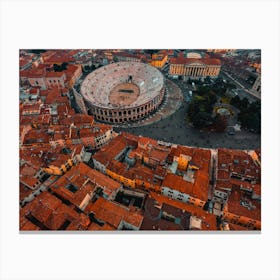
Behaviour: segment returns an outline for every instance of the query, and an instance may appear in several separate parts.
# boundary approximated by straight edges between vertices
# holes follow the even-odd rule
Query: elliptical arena
[[[97,121],[113,124],[121,124],[131,122],[135,122],[145,118],[157,110],[164,98],[165,88],[165,79],[161,72],[155,68],[147,64],[136,62],[118,62],[100,68],[92,72],[86,77],[81,86],[81,93],[89,110]]]

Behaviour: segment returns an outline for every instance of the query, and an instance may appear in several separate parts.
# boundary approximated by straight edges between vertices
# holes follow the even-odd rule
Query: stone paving
[[[160,111],[149,119],[145,120],[141,123],[134,126],[126,127],[116,127],[113,129],[117,132],[124,131],[138,135],[141,135],[168,142],[195,147],[200,147],[216,149],[219,148],[240,149],[244,150],[251,149],[259,149],[261,146],[261,138],[259,134],[255,134],[244,130],[237,131],[235,135],[229,135],[225,132],[220,133],[216,132],[204,131],[196,129],[187,123],[186,119],[187,115],[188,103],[184,101],[181,101],[182,95],[181,90],[172,82],[168,82],[169,93],[168,91],[169,99],[169,103],[164,104]],[[164,113],[169,115],[163,115]]]

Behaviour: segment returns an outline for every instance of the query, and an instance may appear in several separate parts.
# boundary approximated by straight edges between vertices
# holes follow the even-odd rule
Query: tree
[[[53,65],[53,70],[56,72],[60,71],[59,70],[59,66],[56,64]]]
[[[241,100],[239,96],[237,94],[235,97],[231,99],[230,103],[231,105],[236,107],[239,108],[240,106]]]
[[[242,110],[239,114],[238,116],[238,120],[240,121],[242,126],[253,131],[257,133],[260,133],[261,131],[261,113],[260,111],[256,111],[254,112]]]
[[[200,129],[208,126],[211,124],[212,124],[212,118],[210,114],[206,112],[198,112],[195,116],[194,114],[193,122],[193,126]]]
[[[191,102],[188,109],[188,119],[193,123],[194,127],[199,128],[201,128],[209,126],[212,122],[213,121],[211,115],[213,111],[213,106],[217,100],[217,98],[215,94],[210,87],[200,87],[198,92],[196,96],[195,95]]]
[[[228,83],[227,86],[227,88],[232,89],[236,89],[236,85],[232,83]]]
[[[227,120],[225,116],[222,116],[219,114],[218,113],[214,119],[214,123],[213,124],[214,128],[217,132],[221,132],[225,131],[225,130],[227,126]]]
[[[198,101],[195,97],[190,104],[188,110],[188,115],[191,121],[192,121],[193,118],[195,114],[197,114],[200,110],[200,104],[199,99]]]
[[[64,62],[60,65],[56,64],[53,65],[54,72],[61,72],[67,69],[67,67],[68,63]]]
[[[251,112],[260,112],[261,110],[261,103],[258,99],[258,101],[256,101],[250,104],[249,108],[247,109]]]
[[[67,69],[68,63],[67,62],[63,62],[61,65],[61,71],[63,71]]]
[[[208,75],[205,79],[205,83],[208,84],[211,82],[210,77]]]
[[[85,73],[86,72],[89,72],[90,70],[90,66],[89,65],[85,65],[83,69]]]
[[[246,97],[242,99],[240,105],[242,108],[243,109],[247,109],[249,104],[249,102],[247,98]]]

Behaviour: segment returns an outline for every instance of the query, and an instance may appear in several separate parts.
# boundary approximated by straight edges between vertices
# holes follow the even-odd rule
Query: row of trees
[[[247,98],[240,99],[238,95],[231,99],[231,104],[240,110],[240,112],[238,116],[238,122],[239,120],[242,126],[242,127],[246,128],[254,132],[259,133],[261,132],[261,103],[259,100],[251,103],[250,104]]]
[[[92,65],[85,65],[82,70],[84,74],[85,73],[88,73],[93,71],[97,69],[98,68],[100,67],[96,67],[93,63]]]

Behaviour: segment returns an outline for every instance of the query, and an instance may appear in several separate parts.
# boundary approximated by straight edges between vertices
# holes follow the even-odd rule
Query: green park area
[[[260,101],[257,101],[250,103],[247,98],[240,99],[240,97],[236,96],[232,98],[226,95],[227,88],[223,87],[209,86],[199,86],[194,94],[187,111],[187,121],[192,124],[194,128],[201,129],[210,129],[219,132],[221,132],[225,130],[227,126],[227,119],[233,117],[236,111],[237,116],[236,120],[242,127],[255,133],[260,133],[261,129],[261,105]]]

